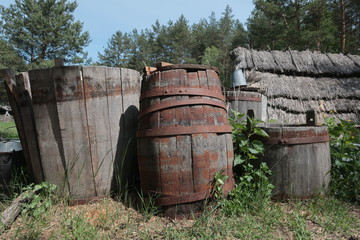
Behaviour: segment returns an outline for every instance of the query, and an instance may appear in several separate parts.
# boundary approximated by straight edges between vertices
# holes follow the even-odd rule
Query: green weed
[[[331,159],[331,176],[330,189],[332,194],[338,198],[352,202],[360,203],[360,130],[356,128],[355,124],[353,122],[342,120],[338,121],[332,118],[326,119],[326,125],[329,127]]]
[[[17,139],[19,138],[15,123],[16,122],[10,121],[3,121],[5,122],[0,122],[0,139]]]

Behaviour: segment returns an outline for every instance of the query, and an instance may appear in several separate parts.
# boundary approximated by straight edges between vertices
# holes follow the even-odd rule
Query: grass
[[[240,216],[231,216],[223,212],[220,208],[213,210],[207,209],[203,215],[196,220],[173,220],[163,217],[143,213],[110,198],[104,199],[97,203],[75,206],[70,206],[61,201],[54,205],[44,214],[35,218],[29,215],[22,215],[1,235],[0,239],[350,239],[358,239],[360,235],[360,206],[349,205],[331,197],[316,197],[308,201],[296,200],[285,202],[269,202],[264,208],[257,212],[244,211]]]
[[[15,123],[14,121],[0,121],[0,138],[9,139],[17,139],[19,138],[18,135]]]

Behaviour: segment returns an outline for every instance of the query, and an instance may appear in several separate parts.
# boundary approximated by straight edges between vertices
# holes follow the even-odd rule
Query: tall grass
[[[17,139],[19,138],[15,123],[14,121],[0,121],[0,139]]]

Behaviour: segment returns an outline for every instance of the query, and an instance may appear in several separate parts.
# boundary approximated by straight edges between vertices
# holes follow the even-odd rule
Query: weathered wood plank
[[[39,149],[44,179],[49,182],[57,185],[57,189],[60,194],[67,193],[69,185],[65,178],[65,172],[66,166],[63,143],[61,134],[57,108],[55,100],[55,92],[53,78],[51,69],[46,69],[42,70],[34,70],[29,72],[29,75],[31,86],[36,133]]]
[[[162,192],[166,194],[175,195],[179,195],[180,178],[178,153],[176,138],[176,136],[167,136],[169,137],[159,139],[160,143],[160,166],[162,186]],[[180,82],[180,74],[183,73],[181,70],[175,69],[176,70],[163,71],[161,75],[161,86],[168,87],[179,86]],[[176,110],[174,107],[166,109],[160,111],[160,127],[176,127],[178,123],[176,117]],[[177,96],[168,96],[166,97],[160,97],[160,104],[165,104],[168,102],[175,101]]]
[[[112,162],[113,166],[109,166],[109,170],[113,167],[112,177],[112,187],[116,192],[116,188],[120,187],[121,183],[120,175],[121,165],[121,158],[122,160],[121,151],[121,146],[123,146],[124,140],[124,133],[123,135],[124,128],[121,127],[121,119],[123,115],[122,88],[121,75],[120,68],[105,68],[106,83],[108,96],[107,99],[108,103],[109,125],[110,132],[111,150]]]
[[[139,112],[139,105],[141,80],[139,72],[131,69],[121,68],[122,92],[122,99],[123,109],[124,113],[122,118],[121,127],[125,130],[123,131],[124,135],[124,143],[120,152],[123,157],[124,161],[122,164],[122,169],[125,169],[122,172],[122,182],[125,184],[133,184],[134,181],[138,179],[137,154],[136,134],[137,128],[137,120]]]
[[[53,69],[53,76],[56,92],[55,97],[61,135],[61,140],[63,147],[62,152],[66,165],[64,174],[65,180],[69,184],[70,192],[72,200],[84,200],[96,196],[96,192],[94,184],[95,174],[92,164],[89,130],[88,127],[87,108],[85,100],[87,96],[84,90],[85,80],[83,79],[82,72],[80,67],[58,67]]]
[[[35,122],[31,94],[31,90],[29,77],[28,72],[17,74],[16,79],[16,84],[18,88],[19,105],[19,109],[23,125],[23,130],[24,138],[22,141],[22,146],[26,164],[29,169],[29,173],[33,176],[35,181],[39,183],[43,181],[44,179],[40,156],[39,148],[38,144],[38,140],[36,136]]]
[[[84,89],[87,123],[89,141],[93,176],[95,183],[96,196],[105,196],[109,194],[111,184],[113,169],[113,161],[111,149],[112,149],[111,142],[111,135],[109,121],[109,113],[108,102],[112,100],[108,95],[106,81],[106,67],[83,67],[82,71],[84,84]]]

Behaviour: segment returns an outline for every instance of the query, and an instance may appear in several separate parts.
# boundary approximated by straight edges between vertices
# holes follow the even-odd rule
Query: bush
[[[266,204],[268,204],[272,194],[273,185],[270,182],[268,178],[271,172],[266,163],[256,164],[260,167],[255,167],[255,160],[264,153],[264,146],[261,141],[254,139],[255,136],[268,137],[267,133],[256,125],[262,121],[253,119],[248,117],[247,120],[239,120],[245,115],[233,111],[234,115],[234,118],[230,118],[230,122],[233,128],[233,139],[235,159],[234,162],[234,168],[239,168],[235,175],[236,185],[235,189],[229,193],[229,200],[224,202],[224,209],[225,213],[238,215],[245,211],[257,211],[263,209]]]
[[[350,121],[341,120],[338,124],[335,119],[331,118],[326,119],[326,125],[329,127],[331,159],[331,176],[330,189],[332,194],[336,197],[340,199],[352,202],[360,203],[360,130],[356,128],[354,123]]]

